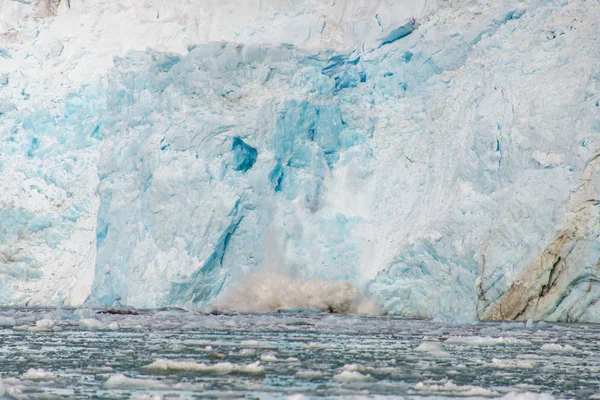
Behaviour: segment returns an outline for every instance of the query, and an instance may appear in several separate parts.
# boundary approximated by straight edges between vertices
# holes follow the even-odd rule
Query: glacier
[[[145,308],[174,306],[205,311],[258,278],[287,290],[301,284],[370,299],[383,311],[403,316],[473,321],[477,319],[534,319],[600,322],[600,160],[600,27],[600,4],[595,1],[351,1],[297,0],[292,2],[191,0],[175,4],[146,0],[41,1],[29,3],[5,0],[0,8],[0,305],[92,305]]]

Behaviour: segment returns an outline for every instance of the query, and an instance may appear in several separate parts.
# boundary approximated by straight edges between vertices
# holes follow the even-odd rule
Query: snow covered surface
[[[0,303],[18,305],[57,304],[150,307],[175,306],[201,310],[218,304],[247,311],[311,308],[357,312],[366,297],[379,305],[373,309],[405,316],[473,321],[477,318],[600,321],[598,270],[600,258],[600,175],[597,170],[600,151],[600,3],[593,1],[546,2],[542,1],[326,1],[322,0],[270,1],[129,1],[89,0],[22,2],[3,0],[0,9]],[[268,276],[281,283],[280,290],[258,291],[244,284]],[[260,299],[252,310],[243,295]]]

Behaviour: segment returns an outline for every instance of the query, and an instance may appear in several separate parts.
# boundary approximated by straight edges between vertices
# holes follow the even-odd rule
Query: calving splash
[[[373,300],[368,300],[348,281],[343,280],[335,281],[328,281],[316,279],[305,282],[293,280],[284,276],[268,273],[256,273],[229,288],[221,299],[212,304],[216,310],[233,310],[243,312],[267,312],[281,310],[297,310],[301,309],[318,310],[335,313],[345,313],[373,315],[381,313],[381,310]]]
[[[600,56],[597,2],[551,4],[532,0],[517,4],[478,2],[420,5],[351,2],[347,8],[319,1],[302,1],[288,10],[266,1],[258,16],[251,13],[234,29],[225,24],[219,32],[209,27],[200,5],[180,27],[171,16],[196,6],[192,0],[168,11],[149,3],[145,13],[130,2],[118,10],[99,0],[100,13],[74,1],[59,6],[47,20],[23,19],[21,40],[7,38],[2,48],[0,152],[2,203],[0,210],[1,300],[2,304],[89,304],[106,306],[212,308],[263,311],[285,308],[313,308],[341,312],[387,312],[409,317],[492,318],[600,321],[598,274],[600,258],[600,183],[596,165],[600,155]],[[40,76],[18,63],[30,57],[27,48],[50,68],[61,64],[76,86],[39,93],[24,77]],[[106,52],[77,53],[58,26],[71,18],[90,19],[92,28],[82,27],[78,41],[97,36]],[[126,16],[132,19],[132,42],[122,43],[103,29]],[[147,20],[163,29],[137,34]],[[40,34],[28,34],[38,22]],[[89,34],[85,29],[100,30],[104,35]],[[214,19],[225,12],[216,5]]]

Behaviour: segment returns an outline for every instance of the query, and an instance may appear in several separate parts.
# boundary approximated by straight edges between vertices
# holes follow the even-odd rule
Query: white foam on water
[[[240,365],[226,362],[209,365],[202,363],[197,363],[193,361],[176,361],[161,359],[156,359],[154,362],[143,367],[149,372],[171,372],[190,371],[209,374],[233,374],[237,373],[241,374],[258,375],[264,374],[264,368],[257,360],[257,362],[245,365]]]

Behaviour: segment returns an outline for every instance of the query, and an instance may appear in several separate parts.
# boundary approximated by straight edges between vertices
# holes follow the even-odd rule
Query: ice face
[[[383,23],[384,16],[367,7],[344,22],[347,36],[340,42],[328,42],[326,33],[300,40],[306,20],[324,4],[304,2],[309,15],[289,13],[287,21],[298,21],[291,45],[239,33],[235,42],[205,42],[199,37],[185,49],[129,51],[116,58],[109,70],[48,105],[34,87],[20,90],[18,76],[11,70],[3,89],[7,100],[0,102],[2,117],[0,158],[2,199],[0,234],[5,275],[0,282],[0,301],[6,304],[69,302],[118,306],[151,307],[174,306],[204,310],[251,274],[267,271],[302,283],[317,280],[349,282],[386,311],[410,317],[585,320],[599,322],[597,272],[600,249],[598,157],[600,126],[599,47],[592,45],[600,33],[594,22],[600,15],[599,4],[548,4],[532,1],[518,5],[473,3],[442,6],[426,17]],[[63,51],[55,44],[44,57],[61,63]],[[13,46],[6,49],[7,59],[23,55]],[[348,21],[372,21],[361,27]],[[382,24],[377,36],[371,23]]]

